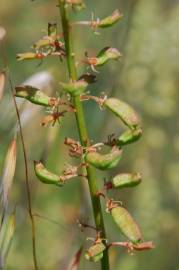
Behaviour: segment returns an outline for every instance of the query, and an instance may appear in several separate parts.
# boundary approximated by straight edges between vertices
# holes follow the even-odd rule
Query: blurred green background
[[[177,86],[179,79],[178,73],[179,67],[179,1],[175,0],[97,0],[85,0],[87,9],[72,16],[74,20],[90,19],[93,11],[96,17],[102,18],[110,14],[117,8],[124,14],[123,20],[110,29],[101,30],[100,35],[96,35],[89,29],[80,27],[74,31],[75,47],[78,61],[84,57],[84,52],[88,51],[90,55],[94,55],[105,46],[112,46],[120,49],[123,55],[121,62],[110,63],[101,68],[97,83],[91,88],[91,92],[97,95],[104,91],[109,95],[118,97],[129,103],[140,113],[143,124],[144,135],[140,141],[125,148],[123,159],[117,168],[108,174],[108,178],[120,172],[140,171],[143,175],[143,183],[134,189],[120,192],[110,192],[110,196],[122,201],[140,224],[145,240],[153,240],[156,246],[154,250],[147,252],[141,252],[131,256],[125,251],[119,248],[111,248],[111,270],[179,270],[179,260],[178,256],[179,242],[179,113],[178,101],[179,97]],[[33,160],[44,159],[49,169],[59,173],[66,162],[72,162],[67,153],[67,148],[62,144],[65,136],[78,138],[73,116],[68,115],[60,126],[44,128],[40,126],[41,119],[46,113],[35,106],[18,100],[21,114],[30,170],[30,179],[33,201],[33,208],[34,212],[57,221],[58,225],[44,219],[36,218],[37,234],[37,246],[40,269],[46,270],[53,269],[65,270],[73,255],[88,236],[94,236],[90,231],[80,232],[76,222],[79,217],[84,219],[87,223],[93,224],[88,193],[84,194],[82,187],[86,188],[85,184],[74,180],[61,189],[40,184],[33,173]],[[64,81],[68,76],[65,63],[60,63],[58,59],[47,59],[39,66],[39,61],[23,62],[17,63],[15,54],[31,50],[30,46],[43,35],[42,30],[47,29],[48,22],[59,22],[59,14],[56,6],[57,1],[42,0],[30,1],[18,0],[14,1],[6,0],[0,0],[0,24],[7,30],[7,54],[11,73],[14,85],[19,84],[37,73],[30,81],[39,85],[46,91],[55,94],[59,81]],[[33,269],[31,244],[31,232],[30,223],[27,211],[27,203],[24,176],[24,165],[21,144],[19,139],[17,166],[11,197],[11,204],[17,204],[17,220],[15,238],[9,255],[6,270],[28,270]],[[117,121],[112,115],[100,110],[95,104],[85,102],[85,109],[90,137],[96,142],[106,139],[108,134],[120,132]],[[17,128],[15,124],[16,118],[8,83],[4,97],[0,107],[0,164],[2,168],[3,158],[8,144]],[[109,241],[119,241],[123,239],[109,215],[105,213],[105,222]],[[82,259],[80,270],[100,269],[99,264],[93,264]],[[104,174],[100,173],[98,177],[101,187]],[[85,201],[89,201],[88,210],[84,205]]]

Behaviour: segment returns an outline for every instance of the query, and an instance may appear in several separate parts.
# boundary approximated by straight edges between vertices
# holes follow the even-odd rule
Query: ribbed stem
[[[68,17],[67,9],[63,0],[59,0],[59,5],[62,25],[65,45],[66,51],[66,56],[68,68],[69,76],[71,80],[76,81],[77,79],[77,72],[75,64],[75,55],[73,49],[73,45],[71,33],[70,25]],[[88,165],[87,170],[87,175],[89,186],[92,203],[94,216],[96,227],[101,233],[102,237],[106,239],[105,229],[104,225],[101,205],[99,196],[97,194],[98,189],[96,179],[96,173],[94,168]],[[82,104],[78,95],[73,100],[76,111],[76,120],[78,128],[79,135],[82,146],[89,146],[90,140],[89,142],[87,131],[84,115]],[[107,249],[104,253],[103,259],[101,261],[101,270],[109,270],[109,263],[108,252]]]

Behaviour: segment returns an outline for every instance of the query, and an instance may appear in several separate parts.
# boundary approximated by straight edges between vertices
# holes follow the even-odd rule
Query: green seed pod
[[[24,98],[33,103],[39,105],[46,106],[50,106],[52,98],[48,96],[44,93],[38,89],[31,86],[22,86],[24,85],[15,87],[15,96],[17,97]]]
[[[120,52],[117,49],[109,47],[105,47],[105,48],[101,50],[97,56],[96,60],[96,64],[94,65],[98,66],[102,66],[103,65],[110,60],[117,60],[122,56]]]
[[[127,237],[130,241],[134,243],[138,243],[142,238],[141,232],[137,224],[134,220],[133,218],[126,209],[120,206],[119,206],[112,208],[111,211],[112,216],[115,222],[119,228],[122,234]]]
[[[122,134],[121,134],[117,140],[117,144],[118,146],[122,146],[128,144],[138,141],[142,135],[142,128],[138,127],[137,129],[131,130],[127,130]]]
[[[132,129],[135,128],[140,125],[140,121],[138,116],[137,114],[131,106],[124,102],[116,98],[109,98],[108,100],[107,98],[104,104],[109,110],[110,110],[117,116],[128,126]]]
[[[97,262],[102,259],[103,255],[103,251],[107,248],[106,247],[103,243],[97,243],[95,244],[88,249],[85,253],[85,257],[86,259],[91,261],[93,262]]]
[[[122,152],[122,150],[117,148],[113,148],[109,154],[105,154],[103,155],[99,153],[95,152],[88,153],[86,156],[86,161],[95,167],[101,170],[106,170],[111,169],[117,166],[118,163],[121,158]]]
[[[38,162],[34,161],[34,167],[35,173],[38,179],[42,182],[46,184],[53,184],[59,186],[63,186],[63,182],[58,175],[55,174],[48,171],[41,162]]]
[[[114,188],[118,188],[133,187],[141,183],[141,174],[139,173],[121,173],[123,174],[119,174],[114,177],[111,182],[112,182],[113,189]]]
[[[62,86],[64,91],[69,93],[72,96],[77,96],[82,94],[86,89],[88,85],[88,83],[84,80],[80,80],[78,81],[67,83],[60,83]]]
[[[98,27],[103,28],[111,27],[112,26],[120,20],[123,16],[118,10],[116,10],[112,13],[113,14],[101,20],[100,21]]]

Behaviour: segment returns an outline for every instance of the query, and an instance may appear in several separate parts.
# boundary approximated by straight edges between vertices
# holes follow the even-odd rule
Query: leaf
[[[4,209],[6,209],[8,204],[8,199],[10,190],[12,185],[15,172],[16,164],[16,139],[13,139],[8,148],[8,150],[5,159],[1,180],[0,191],[1,196],[2,194],[1,202]]]
[[[0,232],[0,268],[1,270],[4,266],[8,255],[14,234],[15,228],[15,210],[14,213],[13,213],[7,218],[5,223],[3,223],[3,226]]]
[[[0,72],[0,99],[1,101],[4,92],[5,82],[5,77],[6,79],[5,72]]]
[[[70,270],[77,270],[80,263],[81,255],[82,255],[82,251],[83,247],[79,247],[81,248],[76,252],[71,261],[67,269]]]

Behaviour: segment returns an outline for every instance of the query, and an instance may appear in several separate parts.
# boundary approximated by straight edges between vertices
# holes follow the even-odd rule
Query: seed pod
[[[111,182],[112,182],[113,189],[114,188],[118,188],[133,187],[141,183],[141,174],[139,173],[121,173],[123,174],[119,174],[114,177]]]
[[[124,102],[116,98],[109,98],[108,100],[107,98],[104,104],[104,105],[110,110],[117,116],[128,126],[132,129],[137,127],[138,125],[139,127],[140,122],[139,118],[137,114],[131,106]]]
[[[53,184],[59,186],[63,186],[63,182],[60,177],[60,176],[57,175],[48,171],[41,162],[38,162],[34,161],[34,167],[35,173],[38,179],[42,182],[46,184]]]
[[[112,26],[120,20],[123,16],[118,10],[116,10],[112,13],[113,14],[101,20],[100,21],[98,25],[98,27],[105,28],[110,27]]]
[[[117,140],[116,144],[119,146],[121,146],[135,142],[139,140],[142,135],[142,128],[139,127],[133,130],[127,130],[122,134],[121,134]]]
[[[109,47],[105,47],[105,48],[101,50],[97,56],[95,65],[97,66],[101,66],[103,65],[110,60],[117,60],[122,56],[120,52],[117,49]]]
[[[107,248],[106,247],[103,243],[97,243],[95,244],[88,249],[85,253],[85,257],[86,259],[91,261],[93,262],[97,262],[102,259],[103,255],[103,251]]]
[[[78,81],[67,83],[60,83],[62,86],[64,91],[69,93],[72,96],[77,96],[82,94],[86,89],[88,85],[88,83],[84,80],[80,80]]]
[[[46,37],[41,39],[36,42],[33,46],[36,50],[40,49],[44,47],[49,46],[52,44],[53,44],[54,40],[49,36]]]
[[[15,96],[17,97],[24,98],[33,103],[39,105],[46,106],[50,106],[51,104],[51,100],[54,99],[48,96],[44,93],[38,89],[34,87],[26,85],[27,86],[22,86],[24,85],[15,87],[15,92],[16,90]]]
[[[88,153],[86,156],[86,161],[95,167],[101,170],[106,170],[111,169],[117,166],[118,163],[121,158],[122,152],[122,150],[115,147],[116,148],[113,148],[109,154],[105,154],[103,155],[99,153],[95,152]]]
[[[115,222],[119,228],[122,234],[127,237],[130,241],[134,243],[138,243],[141,239],[142,237],[141,232],[137,224],[134,220],[133,218],[126,209],[120,206],[118,206],[113,208],[112,207],[111,212],[112,216]]]
[[[37,53],[31,52],[27,52],[25,53],[21,53],[17,54],[17,59],[18,61],[27,60],[37,59],[41,59],[45,57],[46,56],[40,53],[39,54]]]

